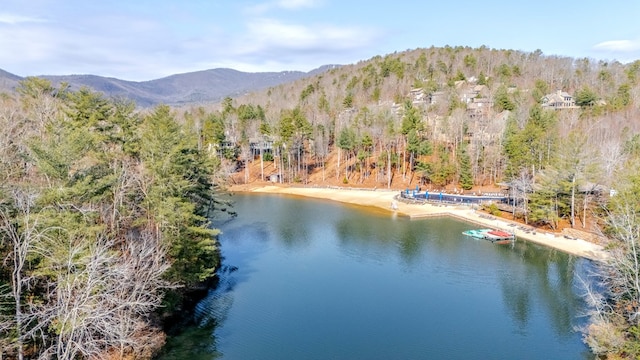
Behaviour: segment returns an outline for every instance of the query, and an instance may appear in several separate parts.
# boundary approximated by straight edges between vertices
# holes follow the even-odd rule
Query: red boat
[[[486,238],[494,243],[499,244],[508,244],[515,240],[515,235],[504,231],[498,230],[492,230],[486,233]]]
[[[488,234],[489,234],[502,239],[513,239],[514,237],[514,235],[510,233],[504,231],[498,230],[493,230],[488,232]]]
[[[463,232],[463,234],[471,237],[490,240],[492,242],[498,244],[507,244],[512,243],[515,239],[515,234],[500,230],[488,229],[481,229],[477,230],[468,230]]]

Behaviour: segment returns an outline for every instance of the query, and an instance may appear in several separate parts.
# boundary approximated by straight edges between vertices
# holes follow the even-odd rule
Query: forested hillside
[[[611,238],[612,261],[604,265],[603,290],[590,297],[594,310],[593,325],[586,331],[588,344],[598,353],[640,357],[640,292],[637,247],[640,236],[640,61],[625,64],[485,48],[447,47],[412,50],[383,56],[329,70],[307,78],[207,106],[174,108],[164,105],[141,111],[130,101],[108,98],[86,89],[74,90],[55,86],[45,79],[27,78],[21,82],[17,93],[0,95],[0,248],[4,261],[0,277],[0,357],[21,358],[149,358],[162,343],[161,318],[179,306],[183,294],[212,276],[218,264],[216,232],[209,223],[213,211],[227,209],[215,185],[269,181],[287,184],[330,185],[403,189],[416,187],[462,192],[491,187],[510,192],[509,215],[527,223],[554,231],[561,222],[586,231],[599,232]]]
[[[476,187],[509,184],[513,196],[519,198],[517,213],[527,222],[556,228],[560,219],[566,219],[574,226],[583,226],[586,208],[592,209],[593,193],[615,189],[616,171],[625,167],[628,160],[636,155],[640,128],[640,60],[630,64],[548,56],[538,52],[531,53],[483,48],[444,47],[414,50],[377,57],[352,65],[345,66],[305,79],[234,99],[228,98],[218,107],[181,109],[185,118],[198,124],[203,144],[219,155],[230,173],[240,171],[237,182],[249,182],[259,179],[272,179],[286,183],[405,188],[419,185],[428,188],[464,191]]]

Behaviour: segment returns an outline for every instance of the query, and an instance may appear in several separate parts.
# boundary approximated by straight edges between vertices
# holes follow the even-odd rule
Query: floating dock
[[[494,243],[505,244],[515,240],[515,235],[506,231],[490,229],[476,229],[472,230],[463,231],[464,235],[480,239],[485,239],[494,242]]]

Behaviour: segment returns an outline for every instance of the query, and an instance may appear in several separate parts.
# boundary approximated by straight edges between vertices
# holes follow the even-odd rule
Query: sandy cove
[[[394,212],[415,219],[438,216],[450,216],[486,227],[514,232],[517,238],[553,248],[577,256],[600,261],[607,258],[607,253],[602,246],[580,239],[570,239],[547,232],[527,232],[520,229],[508,220],[489,217],[472,209],[468,206],[460,205],[417,204],[410,204],[399,201],[395,201],[394,197],[399,194],[398,190],[372,190],[337,188],[305,187],[289,187],[270,185],[264,186],[234,186],[230,190],[236,192],[271,193],[284,194],[323,199],[363,206],[369,206],[378,208],[390,213]],[[397,210],[392,210],[392,203],[397,204]]]

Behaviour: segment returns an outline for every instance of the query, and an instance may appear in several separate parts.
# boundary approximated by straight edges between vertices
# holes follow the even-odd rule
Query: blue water
[[[199,325],[170,340],[163,359],[515,359],[594,359],[575,328],[585,325],[578,276],[586,277],[589,261],[520,241],[512,245],[498,245],[464,236],[460,233],[475,226],[448,218],[413,220],[387,213],[329,202],[274,195],[235,195],[238,218],[224,225],[220,240],[224,258],[220,286],[197,306],[196,319]]]

